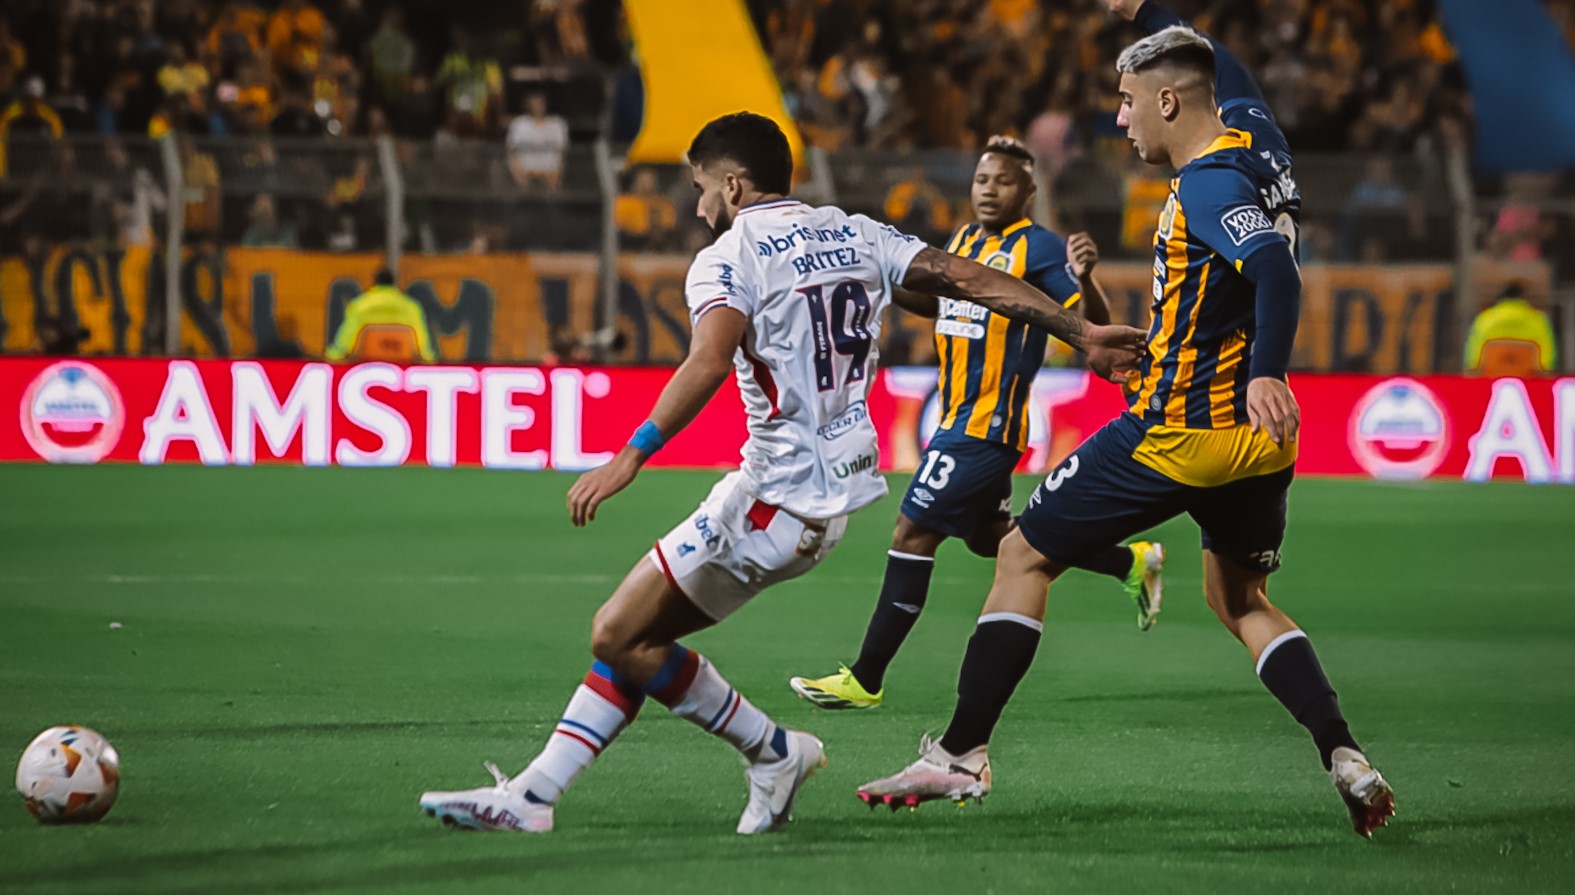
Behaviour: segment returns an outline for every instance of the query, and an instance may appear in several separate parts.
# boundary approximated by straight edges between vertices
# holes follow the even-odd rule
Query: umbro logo
[[[906,603],[893,603],[892,605],[896,608],[907,613],[916,615],[920,613],[921,609],[919,606]]]

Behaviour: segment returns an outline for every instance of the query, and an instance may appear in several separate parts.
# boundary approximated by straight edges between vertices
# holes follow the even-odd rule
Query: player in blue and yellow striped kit
[[[926,799],[980,797],[992,787],[986,746],[1000,715],[1038,650],[1049,585],[1078,558],[1186,512],[1202,529],[1205,596],[1220,620],[1249,650],[1262,683],[1308,731],[1358,834],[1368,836],[1394,813],[1394,793],[1354,740],[1318,658],[1300,627],[1267,599],[1267,579],[1280,563],[1288,491],[1294,472],[1299,411],[1286,379],[1299,311],[1301,282],[1295,256],[1299,201],[1285,139],[1248,73],[1232,55],[1151,1],[1105,0],[1109,6],[1152,33],[1123,52],[1117,63],[1122,103],[1118,120],[1144,162],[1173,166],[1177,173],[1155,237],[1153,324],[1128,411],[1086,441],[1035,491],[1016,528],[1001,544],[995,580],[963,660],[953,720],[939,741],[921,740],[919,759],[897,774],[868,783],[858,791],[864,801],[914,805]]]
[[[935,319],[941,419],[901,505],[881,591],[856,663],[820,679],[792,678],[790,684],[801,697],[825,708],[872,708],[882,704],[885,672],[914,625],[926,601],[937,548],[948,538],[962,539],[976,554],[993,557],[1011,525],[1012,473],[1028,443],[1028,394],[1044,361],[1049,335],[968,301],[922,296],[898,298],[906,309]],[[1066,239],[1026,218],[1035,191],[1032,155],[1019,141],[998,137],[991,140],[976,166],[970,197],[977,222],[960,228],[949,242],[948,251],[1023,279],[1068,307],[1078,306],[1091,323],[1109,323],[1108,304],[1091,274],[1098,261],[1097,247],[1085,232]],[[1160,609],[1163,547],[1140,541],[1130,546],[1107,545],[1079,559],[1077,566],[1116,577],[1138,605],[1139,627],[1148,630]]]

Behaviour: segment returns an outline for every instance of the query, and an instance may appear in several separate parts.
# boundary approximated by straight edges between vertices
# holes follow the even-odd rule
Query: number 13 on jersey
[[[857,280],[842,280],[831,289],[829,315],[823,285],[817,284],[796,289],[806,299],[812,322],[815,374],[818,390],[824,392],[836,389],[838,385],[833,353],[850,358],[845,384],[864,381],[872,340],[869,328],[871,306],[865,285]]]

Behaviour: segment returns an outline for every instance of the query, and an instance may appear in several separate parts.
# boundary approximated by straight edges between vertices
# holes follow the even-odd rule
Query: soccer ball
[[[30,812],[43,824],[96,822],[104,817],[116,801],[120,775],[118,752],[101,734],[81,726],[56,726],[43,731],[24,750],[17,770],[16,785]]]

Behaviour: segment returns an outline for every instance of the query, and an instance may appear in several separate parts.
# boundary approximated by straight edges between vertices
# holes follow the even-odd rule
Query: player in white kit
[[[969,300],[1043,328],[1085,351],[1093,368],[1108,376],[1137,364],[1144,342],[1139,329],[1090,325],[1017,278],[934,248],[866,217],[786,199],[793,167],[787,140],[773,121],[747,112],[710,121],[688,149],[700,214],[720,237],[696,256],[685,283],[693,334],[688,355],[629,444],[606,465],[581,477],[570,490],[567,504],[576,527],[594,519],[599,504],[631,484],[646,459],[695,418],[731,373],[737,377],[749,420],[740,469],[721,479],[697,510],[656,543],[596,614],[591,635],[594,663],[538,757],[512,779],[487,762],[497,785],[464,791],[423,793],[420,802],[426,813],[452,825],[489,830],[549,832],[557,798],[635,717],[646,695],[737,748],[747,760],[748,802],[736,830],[743,835],[771,831],[788,822],[799,787],[825,761],[822,743],[809,734],[780,727],[731,687],[710,662],[677,641],[725,618],[767,586],[802,575],[821,561],[840,540],[849,514],[884,497],[888,487],[878,471],[877,436],[865,403],[875,369],[881,319],[896,286]]]

